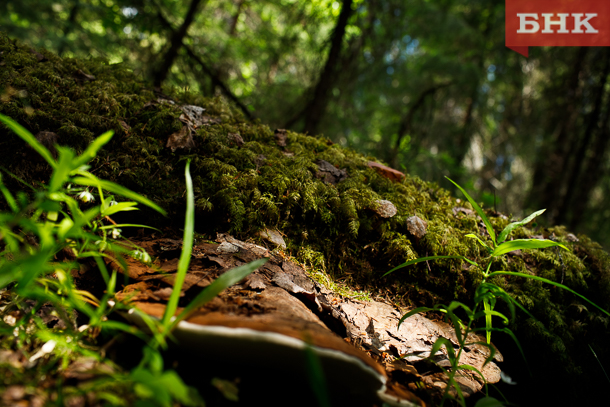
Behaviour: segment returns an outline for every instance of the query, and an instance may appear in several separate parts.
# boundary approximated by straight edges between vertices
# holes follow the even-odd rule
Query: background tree
[[[532,48],[529,59],[504,48],[504,2],[496,0],[403,1],[399,0],[265,0],[201,1],[179,2],[168,0],[6,0],[0,3],[0,30],[35,47],[44,47],[68,57],[102,57],[113,63],[126,63],[156,86],[173,85],[209,96],[221,95],[235,103],[250,120],[258,119],[273,126],[324,134],[333,141],[384,159],[394,167],[442,183],[446,174],[479,193],[479,199],[515,216],[546,206],[547,222],[567,224],[574,231],[584,231],[607,246],[610,242],[606,227],[610,218],[608,163],[608,138],[610,114],[608,80],[610,58],[605,48]]]

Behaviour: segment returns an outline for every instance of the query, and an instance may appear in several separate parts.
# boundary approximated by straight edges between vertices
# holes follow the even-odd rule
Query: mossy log
[[[419,264],[382,278],[385,271],[406,261],[429,255],[463,255],[482,264],[487,255],[474,240],[463,237],[470,232],[485,238],[484,226],[468,205],[439,186],[411,176],[388,178],[372,164],[376,160],[339,146],[322,137],[273,130],[263,124],[247,122],[241,113],[220,98],[210,99],[173,89],[164,89],[165,95],[154,91],[124,64],[109,65],[105,60],[63,59],[44,50],[34,51],[0,34],[0,113],[11,117],[41,138],[82,151],[96,136],[112,128],[116,136],[90,164],[93,174],[121,184],[159,203],[171,214],[164,219],[142,209],[139,219],[158,227],[183,225],[184,206],[184,164],[190,158],[196,197],[196,232],[209,238],[217,232],[229,232],[242,240],[259,237],[259,232],[267,229],[281,232],[288,247],[284,251],[306,267],[312,276],[352,296],[382,297],[400,306],[431,305],[458,300],[468,304],[484,270],[455,259]],[[563,387],[577,389],[576,396],[581,403],[605,385],[600,366],[587,345],[592,347],[601,361],[610,361],[608,318],[571,294],[534,281],[505,277],[493,280],[519,301],[537,320],[518,314],[511,327],[523,344],[530,368],[540,384],[561,382]],[[546,228],[530,225],[513,233],[512,238],[553,237],[571,249],[560,254],[555,248],[513,253],[497,260],[491,268],[533,274],[565,284],[605,309],[610,309],[610,257],[600,246],[584,235],[576,237],[560,226]],[[25,189],[15,177],[33,185],[48,179],[49,168],[16,136],[3,126],[0,130],[3,180],[13,190]],[[408,219],[415,215],[426,222],[426,234],[419,238],[410,232]],[[492,223],[498,232],[510,222],[509,217],[487,210]],[[397,214],[388,218],[378,215],[379,201],[389,201],[396,207]],[[323,171],[328,162],[338,171]],[[552,378],[543,372],[553,371]]]

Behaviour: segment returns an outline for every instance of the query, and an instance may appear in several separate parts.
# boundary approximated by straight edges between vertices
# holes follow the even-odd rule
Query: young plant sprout
[[[493,225],[480,207],[465,190],[451,179],[447,178],[463,193],[485,225],[489,236],[486,241],[474,234],[468,234],[464,237],[475,239],[488,252],[489,258],[487,265],[479,264],[463,256],[431,256],[420,258],[403,263],[384,274],[384,276],[402,268],[424,261],[442,259],[459,259],[479,267],[483,270],[482,281],[476,289],[474,297],[474,308],[453,300],[449,305],[439,304],[433,307],[418,307],[403,315],[399,321],[399,326],[407,318],[415,314],[431,311],[443,312],[453,324],[459,348],[456,354],[451,341],[442,337],[438,338],[432,347],[429,358],[433,357],[444,346],[451,364],[448,369],[439,366],[448,376],[448,385],[444,390],[443,401],[448,398],[457,400],[461,405],[465,406],[464,396],[458,383],[455,378],[459,371],[472,370],[485,380],[481,372],[472,366],[459,363],[464,347],[473,344],[467,341],[470,333],[485,332],[486,338],[484,342],[478,341],[474,343],[487,347],[490,352],[484,364],[492,360],[496,350],[491,344],[491,332],[504,332],[511,336],[523,355],[520,344],[511,330],[506,326],[515,315],[515,306],[533,318],[526,309],[503,289],[489,280],[494,277],[503,275],[527,278],[547,283],[568,291],[591,304],[610,317],[610,313],[568,287],[562,284],[538,276],[515,272],[491,270],[494,259],[516,250],[555,247],[568,250],[565,246],[558,242],[546,239],[524,239],[506,240],[512,231],[527,224],[544,212],[544,209],[537,211],[520,221],[514,222],[505,227],[500,234],[496,235]],[[489,396],[487,386],[485,386],[487,396],[477,402],[476,406],[501,406],[500,402]],[[495,310],[498,299],[502,299],[508,304],[511,314],[511,318]],[[491,326],[493,316],[500,318],[505,326],[500,328]],[[467,315],[465,321],[458,317],[457,312],[458,308]],[[475,321],[484,318],[484,327],[475,327]],[[450,394],[452,387],[457,397]]]

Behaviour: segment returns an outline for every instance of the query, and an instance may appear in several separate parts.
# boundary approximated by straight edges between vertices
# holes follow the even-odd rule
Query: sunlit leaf
[[[499,245],[495,248],[491,254],[492,257],[496,257],[508,253],[512,251],[524,249],[536,249],[556,246],[568,250],[563,244],[549,240],[537,239],[515,239],[517,240],[507,241]]]
[[[452,180],[450,178],[446,177],[449,181],[455,185],[464,195],[471,204],[472,206],[483,221],[491,238],[495,246],[496,242],[496,235],[492,225],[487,217],[483,211],[480,207],[470,196],[464,189]]]
[[[410,265],[430,260],[447,259],[460,259],[468,262],[473,265],[477,265],[477,263],[466,258],[466,257],[457,255],[459,256],[432,256],[419,258],[412,260],[406,262],[396,267],[385,273],[382,277],[384,277],[389,274],[397,270]]]
[[[505,241],[508,236],[513,230],[530,222],[536,217],[540,215],[546,211],[543,209],[533,213],[527,217],[520,221],[513,222],[506,226],[499,236],[497,241],[498,245]]]

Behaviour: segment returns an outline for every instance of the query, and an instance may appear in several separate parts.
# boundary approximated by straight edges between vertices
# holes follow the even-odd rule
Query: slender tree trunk
[[[162,58],[158,69],[154,72],[153,81],[155,87],[160,87],[166,78],[183,44],[183,40],[187,33],[188,29],[194,20],[200,4],[203,0],[192,0],[182,25],[172,33],[170,40],[170,45],[168,50]]]
[[[474,113],[474,109],[478,95],[478,80],[475,87],[474,85],[469,101],[461,129],[456,140],[457,152],[454,156],[455,157],[455,161],[458,165],[462,163],[470,147],[470,129]]]
[[[547,218],[552,220],[556,213],[557,201],[563,189],[563,181],[561,177],[562,170],[568,158],[570,137],[574,135],[573,127],[578,115],[577,106],[581,91],[579,83],[579,79],[584,69],[583,64],[587,53],[588,47],[580,47],[574,58],[574,67],[566,83],[565,98],[565,103],[562,109],[561,118],[556,126],[555,135],[547,143],[552,146],[550,150],[544,148],[540,151],[533,177],[533,183],[529,194],[527,207],[547,208],[548,213]]]
[[[302,117],[305,122],[303,131],[310,134],[315,134],[326,110],[329,99],[329,91],[336,77],[338,63],[347,24],[352,12],[352,6],[353,0],[343,0],[343,5],[331,38],[331,45],[325,65],[316,85],[313,91],[313,96],[302,111],[290,120],[285,127],[290,127]]]
[[[245,3],[245,0],[238,0],[237,5],[237,10],[234,16],[233,16],[229,30],[229,35],[231,36],[235,36],[237,24],[242,11],[243,7]]]
[[[571,211],[573,215],[569,225],[572,230],[576,230],[582,222],[587,207],[589,203],[591,194],[603,176],[607,176],[603,172],[603,166],[606,159],[610,136],[609,121],[610,123],[610,99],[606,104],[606,110],[601,129],[598,133],[592,149],[592,155],[588,162],[583,172],[583,176],[576,192],[574,204]]]
[[[226,84],[222,81],[217,73],[188,45],[183,45],[183,46],[190,58],[194,60],[208,76],[210,79],[212,84],[212,88],[218,87],[225,96],[235,103],[250,121],[254,120],[254,117],[247,107],[237,98]],[[174,30],[169,22],[159,10],[157,15],[161,24],[174,36]]]
[[[252,113],[248,109],[231,91],[228,87],[210,67],[189,47],[185,45],[185,48],[190,58],[197,62],[203,70],[210,78],[214,87],[218,87],[222,92],[226,96],[237,105],[244,114],[250,121],[254,120]]]
[[[429,88],[423,91],[415,102],[412,104],[400,123],[397,132],[397,137],[393,148],[392,148],[388,157],[388,163],[393,167],[397,167],[397,159],[401,143],[404,136],[408,134],[410,130],[413,117],[416,112],[423,104],[426,98],[434,94],[437,90],[451,85],[451,83],[444,83]]]
[[[605,60],[601,75],[597,86],[595,90],[595,99],[593,109],[589,115],[587,127],[574,155],[572,157],[572,164],[569,171],[563,173],[568,177],[567,188],[560,207],[553,219],[553,223],[561,224],[565,223],[571,213],[576,213],[570,210],[572,203],[582,198],[574,196],[579,183],[587,183],[586,178],[590,179],[591,175],[585,169],[587,162],[587,152],[590,151],[592,141],[594,134],[599,134],[600,130],[599,123],[608,75],[610,74],[610,59],[608,53],[605,53]],[[594,156],[597,155],[597,151],[593,151]],[[569,166],[565,165],[564,168]]]
[[[62,56],[66,50],[69,42],[67,38],[69,34],[73,31],[76,21],[80,7],[80,2],[76,1],[72,7],[65,27],[63,36],[58,51],[58,55]]]

